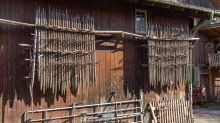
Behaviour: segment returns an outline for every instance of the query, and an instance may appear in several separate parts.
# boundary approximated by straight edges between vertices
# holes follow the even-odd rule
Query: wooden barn
[[[195,65],[194,74],[195,72],[194,81],[194,87],[204,88],[203,89],[208,102],[219,102],[220,100],[220,94],[219,71],[219,45],[220,47],[219,40],[219,27],[220,19],[216,17],[215,22],[202,27],[199,30],[199,34],[203,34],[203,38],[195,45],[195,50],[194,54],[195,60]],[[220,6],[219,1],[215,0],[212,1],[217,5],[218,9]]]
[[[0,120],[2,123],[33,122],[63,122],[77,123],[98,122],[140,122],[144,123],[159,122],[192,122],[192,108],[189,103],[190,97],[189,91],[193,80],[193,71],[207,66],[200,66],[192,69],[197,62],[194,46],[196,42],[201,43],[208,42],[203,52],[209,54],[212,48],[216,47],[215,43],[218,39],[219,34],[216,34],[215,40],[201,33],[196,34],[200,27],[210,23],[215,17],[219,17],[220,13],[215,3],[210,0],[0,0],[0,7],[0,99]],[[209,63],[204,59],[208,56],[203,54],[204,58],[201,64]],[[169,115],[174,117],[164,117]],[[178,114],[174,112],[178,110]]]

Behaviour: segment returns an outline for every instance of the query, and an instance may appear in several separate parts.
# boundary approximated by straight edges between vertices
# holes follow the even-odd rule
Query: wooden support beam
[[[181,7],[171,6],[170,9],[180,11],[185,11],[185,8]]]
[[[184,10],[190,14],[197,14],[199,12],[197,10],[187,9],[187,8]]]
[[[219,36],[220,36],[220,34],[214,30],[208,30],[215,34]]]
[[[199,11],[197,11],[199,12],[195,14],[197,14],[205,16],[210,16],[210,13]]]
[[[211,38],[211,40],[215,40],[220,41],[220,38],[214,37],[216,38]]]
[[[95,38],[100,39],[106,38],[109,39],[113,38],[113,34],[95,34]]]
[[[139,0],[122,0],[125,1],[135,3],[139,2],[137,1]]]
[[[157,123],[157,119],[154,112],[152,104],[150,102],[150,106],[151,112],[153,117],[154,123]]]
[[[143,100],[144,94],[143,89],[140,89],[139,92],[139,98],[140,100],[141,98],[142,102],[140,106],[140,112],[142,112],[140,118],[141,123],[144,123],[143,108],[142,110],[143,106],[143,102],[144,98]]]
[[[194,10],[194,14],[197,14],[198,13],[197,9],[195,12]]]
[[[210,19],[210,16],[206,16],[197,14],[189,14],[189,17],[194,18],[202,19],[206,19],[206,20]]]
[[[157,7],[168,9],[170,8],[170,5],[157,3],[154,5]]]
[[[117,48],[117,44],[118,45],[120,40],[117,40],[114,46],[114,50],[118,49]]]
[[[155,3],[153,2],[148,1],[144,0],[139,0],[138,3],[141,4],[151,6],[155,6]]]
[[[203,30],[211,29],[216,28],[220,28],[220,23],[216,24],[210,25],[207,26],[204,26],[199,29],[200,31]]]
[[[193,38],[195,36],[199,29],[198,27],[197,29],[193,31],[192,36]],[[204,24],[205,19],[200,19],[200,20],[197,25],[197,26],[202,24],[203,22]]]
[[[111,35],[116,38],[116,37],[123,38],[124,38],[124,33],[120,33],[116,34]]]
[[[188,14],[191,16],[195,18],[199,18],[210,19],[210,13],[198,11],[195,11],[195,12]]]
[[[208,97],[207,101],[212,101],[212,72],[210,67],[209,70],[209,99]]]
[[[24,46],[33,47],[35,45],[29,44],[20,44],[20,43],[17,45]]]

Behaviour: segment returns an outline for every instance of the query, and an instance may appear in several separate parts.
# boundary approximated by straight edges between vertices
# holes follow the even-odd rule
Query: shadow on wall
[[[159,86],[155,89],[149,85],[148,78],[148,69],[143,67],[138,64],[146,64],[148,60],[147,49],[142,48],[138,47],[142,44],[147,44],[147,39],[140,39],[135,37],[125,36],[124,38],[120,38],[96,37],[97,41],[101,39],[104,40],[96,43],[96,52],[100,53],[95,57],[99,57],[97,62],[101,62],[100,67],[105,68],[99,70],[99,76],[96,78],[100,80],[98,85],[102,86],[99,91],[110,86],[111,86],[109,90],[106,90],[106,94],[108,92],[117,91],[118,95],[117,99],[120,101],[126,100],[139,99],[139,90],[142,89],[144,90],[145,98],[145,106],[144,110],[149,112],[148,107],[148,102],[156,99],[155,95],[159,95],[162,93],[171,93],[167,91],[177,90],[177,87],[163,87],[162,90]],[[12,83],[4,83],[4,80],[8,78],[3,78],[3,83],[0,85],[3,85],[1,94],[3,98],[2,109],[2,117],[4,122],[4,116],[6,111],[5,107],[9,104],[9,107],[12,108],[16,97],[17,100],[24,101],[26,107],[31,107],[31,100],[28,83],[30,83],[25,79],[20,79],[23,81],[17,81],[16,85],[9,85]],[[37,77],[35,77],[35,81],[33,93],[34,98],[33,103],[36,106],[46,105],[41,103],[43,99],[49,109],[53,104],[54,106],[55,101],[59,102],[59,98],[62,98],[63,103],[67,103],[67,95],[62,95],[59,90],[56,95],[52,94],[52,89],[47,90],[45,94],[40,90],[40,85],[37,81]],[[29,56],[29,52],[27,49],[24,54],[21,54],[20,60],[25,63],[21,65],[21,69],[27,68],[23,72],[19,74],[18,78],[20,77],[24,78],[29,72],[29,62],[23,59]],[[83,92],[79,92],[82,94],[78,94],[76,89],[67,89],[73,97],[82,96]],[[110,94],[106,96],[106,101],[113,101],[112,96]],[[14,90],[5,90],[4,86],[8,87],[17,86]],[[6,70],[11,71],[15,69],[10,68],[10,67]],[[14,65],[14,61],[8,61],[9,63],[13,62]],[[2,51],[1,50],[1,54],[6,52]],[[21,116],[22,121],[23,123],[23,116]],[[13,74],[17,74],[15,70]],[[3,62],[6,62],[6,60],[3,59]],[[171,95],[177,91],[174,91]],[[24,51],[21,49],[22,53]],[[13,91],[13,93],[9,92]],[[9,79],[10,81],[10,75]]]

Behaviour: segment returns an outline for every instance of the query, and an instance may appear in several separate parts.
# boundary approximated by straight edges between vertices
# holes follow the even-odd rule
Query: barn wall
[[[197,42],[194,47],[195,48],[194,51],[194,55],[195,59],[194,57],[195,61],[195,64],[205,64],[205,60],[204,49],[204,43],[206,42]]]
[[[107,36],[97,36],[96,39],[101,39],[104,41],[96,43],[96,61],[102,63],[96,67],[97,71],[97,85],[89,87],[88,93],[81,88],[79,94],[74,90],[67,88],[66,95],[62,95],[59,93],[56,95],[52,95],[52,91],[48,91],[44,95],[39,88],[39,84],[34,84],[34,91],[33,110],[42,109],[61,107],[69,106],[73,103],[78,103],[85,101],[83,104],[106,103],[104,102],[113,101],[114,98],[110,99],[110,92],[117,90],[117,100],[120,101],[139,98],[139,89],[144,89],[144,110],[145,120],[148,121],[151,117],[148,107],[148,102],[155,100],[159,100],[167,96],[169,99],[185,97],[187,92],[187,85],[169,86],[154,89],[149,85],[148,78],[148,68],[144,68],[140,66],[127,75],[127,76],[116,84],[104,91],[103,90],[116,82],[121,77],[128,73],[140,63],[144,63],[147,64],[147,50],[139,47],[142,44],[147,44],[146,39],[139,39],[134,37],[126,36],[123,39],[111,38]],[[49,7],[64,10],[67,9],[70,15],[74,15],[79,14],[80,18],[87,13],[95,17],[95,30],[121,30],[134,33],[135,29],[135,12],[135,8],[148,10],[148,21],[156,23],[162,26],[175,26],[180,27],[181,23],[185,29],[188,25],[188,14],[184,12],[155,8],[121,1],[111,0],[96,0],[92,1],[86,0],[65,0],[59,1],[50,0],[46,1],[42,0],[0,0],[0,18],[30,23],[34,23],[35,19],[34,20],[35,13],[38,7],[45,8],[47,11]],[[31,100],[28,85],[28,80],[23,78],[29,74],[29,61],[25,61],[24,59],[29,57],[29,51],[17,45],[20,43],[33,44],[33,37],[30,33],[34,33],[34,29],[3,24],[0,24],[0,95],[0,120],[3,123],[15,123],[23,121],[23,112],[32,110],[31,105]],[[53,116],[67,115],[72,114],[68,111],[59,112],[49,113],[48,117]],[[33,117],[34,119],[43,117],[41,115],[35,115]],[[115,50],[114,46],[116,41],[120,41]],[[93,97],[96,93],[100,93],[98,95]],[[30,119],[31,115],[27,118]]]

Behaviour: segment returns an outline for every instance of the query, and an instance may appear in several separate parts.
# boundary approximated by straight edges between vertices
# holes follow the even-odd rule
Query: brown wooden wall
[[[109,101],[110,96],[110,92],[117,90],[117,100],[120,101],[139,98],[139,89],[144,89],[144,109],[145,121],[149,121],[151,117],[148,107],[148,102],[155,100],[159,100],[167,96],[169,99],[185,97],[187,92],[187,85],[173,86],[167,86],[162,88],[153,89],[148,82],[148,68],[144,68],[140,66],[130,73],[126,77],[106,91],[101,91],[112,84],[140,63],[147,63],[147,50],[139,47],[142,44],[147,44],[146,40],[128,36],[122,39],[109,38],[108,36],[97,36],[96,39],[101,39],[105,41],[96,43],[96,61],[102,63],[101,65],[97,65],[97,86],[91,86],[88,93],[81,88],[79,94],[73,90],[67,88],[66,95],[57,94],[53,96],[51,91],[48,91],[43,95],[39,88],[38,84],[34,84],[34,110],[69,106],[73,103],[79,103],[98,93],[101,93],[82,104],[104,103]],[[188,14],[184,12],[155,8],[131,3],[115,0],[47,0],[0,0],[0,18],[30,23],[34,23],[35,19],[34,20],[35,13],[38,7],[44,8],[48,11],[49,5],[53,8],[63,10],[67,9],[70,14],[74,15],[79,14],[81,17],[87,13],[95,17],[95,30],[120,30],[134,33],[135,27],[135,8],[148,10],[148,21],[160,24],[163,26],[172,25],[180,27],[181,23],[184,27],[188,26]],[[0,122],[5,123],[15,123],[23,121],[23,112],[31,110],[31,100],[28,85],[28,80],[23,78],[29,74],[29,62],[24,60],[25,58],[29,58],[29,51],[17,45],[20,43],[33,44],[33,36],[29,33],[34,33],[34,29],[3,24],[0,24],[0,105]],[[51,116],[69,115],[71,113],[67,111],[65,112],[55,112],[48,115],[48,117]],[[120,41],[115,50],[114,47],[117,40]],[[43,115],[34,115],[34,118],[41,118]]]
[[[205,64],[204,48],[204,43],[206,42],[198,42],[196,43],[194,48],[196,48],[194,50],[195,64]]]

